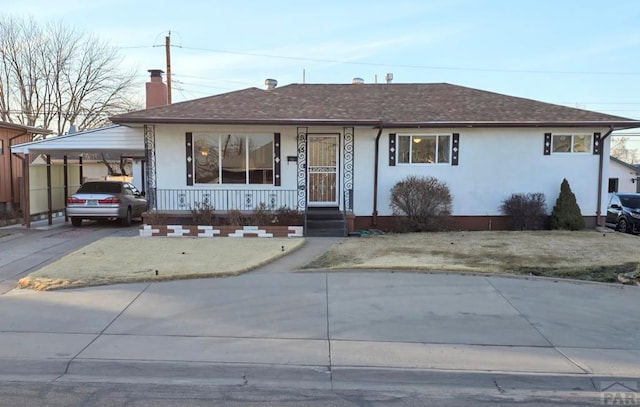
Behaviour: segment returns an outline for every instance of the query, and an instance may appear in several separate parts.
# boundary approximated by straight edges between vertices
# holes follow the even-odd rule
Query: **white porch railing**
[[[253,210],[262,203],[270,210],[276,210],[285,206],[291,209],[298,210],[297,190],[273,189],[247,190],[232,189],[157,189],[156,194],[156,211],[174,211],[189,210],[203,204],[207,204],[216,210]]]

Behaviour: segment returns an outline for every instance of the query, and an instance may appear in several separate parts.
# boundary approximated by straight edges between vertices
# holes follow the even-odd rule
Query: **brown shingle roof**
[[[270,90],[253,88],[114,116],[110,119],[116,123],[151,123],[256,124],[260,123],[297,124],[383,125],[390,127],[463,125],[490,126],[587,125],[603,125],[621,127],[640,127],[640,121],[579,109],[557,105],[444,83],[429,84],[293,84]]]
[[[0,128],[4,128],[16,130],[23,131],[34,134],[40,134],[47,135],[53,133],[49,130],[32,126],[0,121]]]

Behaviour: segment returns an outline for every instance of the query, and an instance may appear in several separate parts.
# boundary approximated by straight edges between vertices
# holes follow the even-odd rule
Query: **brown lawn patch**
[[[458,232],[395,234],[346,239],[336,244],[317,259],[305,266],[306,268],[339,269],[407,269],[431,271],[453,271],[487,273],[514,273],[610,282],[616,281],[619,273],[640,271],[640,237],[618,233],[604,233],[591,230],[578,232],[560,231],[511,232]]]
[[[156,281],[236,275],[272,261],[298,248],[304,243],[304,239],[294,238],[169,238],[158,237],[150,238],[109,237],[93,243],[33,273],[19,281],[19,287],[43,290],[121,283]]]

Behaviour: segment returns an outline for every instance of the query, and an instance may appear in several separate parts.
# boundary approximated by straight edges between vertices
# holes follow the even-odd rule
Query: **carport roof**
[[[144,155],[144,142],[142,129],[133,128],[117,125],[107,127],[58,136],[11,146],[11,153],[32,154],[72,153],[87,153],[91,152],[104,153],[114,153],[132,155]]]

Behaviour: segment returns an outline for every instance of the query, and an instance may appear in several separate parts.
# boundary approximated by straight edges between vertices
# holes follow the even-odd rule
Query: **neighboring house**
[[[640,166],[627,163],[614,157],[610,157],[608,185],[608,193],[620,192],[631,193],[640,192],[640,170]]]
[[[218,210],[251,210],[262,202],[270,208],[289,207],[316,213],[316,207],[329,208],[353,218],[355,229],[393,227],[394,219],[389,205],[391,187],[409,175],[432,176],[448,184],[453,198],[452,227],[458,229],[509,228],[498,206],[513,193],[543,192],[550,211],[558,195],[563,178],[568,179],[588,225],[595,226],[607,197],[608,166],[602,160],[609,155],[609,136],[613,130],[640,127],[640,121],[443,83],[425,84],[294,84],[276,88],[270,81],[267,90],[254,88],[122,114],[111,118],[114,123],[143,129],[147,157],[148,197],[157,211],[187,211],[198,203],[208,202]]]
[[[17,157],[11,155],[11,146],[17,144],[31,141],[35,135],[46,135],[52,133],[44,129],[12,123],[0,122],[0,213],[7,211],[11,211],[18,208],[20,201],[20,191],[19,180],[22,176],[23,172],[23,162]]]
[[[130,182],[132,181],[132,164],[133,160],[130,158],[124,158],[117,154],[111,153],[105,153],[104,158],[115,173],[110,174],[109,168],[105,164],[102,158],[103,154],[95,153],[82,153],[82,182],[93,180],[120,180]],[[54,166],[63,166],[65,154],[60,153],[55,153],[50,155],[51,164]],[[33,158],[32,165],[47,165],[47,156],[42,154]],[[67,157],[67,161],[73,165],[80,165],[78,161],[78,157],[73,156]],[[124,174],[119,173],[124,168]]]

